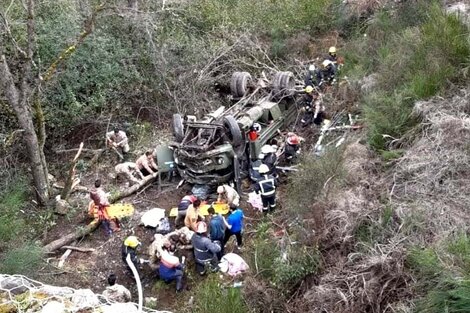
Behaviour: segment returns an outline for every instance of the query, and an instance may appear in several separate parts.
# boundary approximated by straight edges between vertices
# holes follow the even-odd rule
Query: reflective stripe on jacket
[[[270,175],[263,175],[263,176],[258,182],[258,184],[259,188],[257,188],[260,192],[262,196],[267,196],[272,195],[275,193],[276,187],[276,183],[274,177]]]

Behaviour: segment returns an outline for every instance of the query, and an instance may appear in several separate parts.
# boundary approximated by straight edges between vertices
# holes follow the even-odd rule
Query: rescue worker
[[[207,227],[206,223],[201,221],[197,223],[197,227],[196,232],[193,236],[191,241],[194,249],[194,254],[196,267],[196,271],[201,275],[204,275],[206,272],[206,267],[208,266],[214,271],[218,270],[218,261],[217,255],[221,250],[221,246],[211,241],[207,236]]]
[[[321,79],[320,87],[324,87],[324,83],[331,84],[336,82],[335,76],[336,74],[336,68],[333,62],[327,59],[326,59],[322,62]]]
[[[132,162],[126,162],[118,164],[115,166],[116,178],[120,176],[124,176],[127,180],[133,183],[139,183],[140,181],[139,179],[134,176],[134,174],[135,174],[139,175],[142,180],[144,177],[141,172],[137,170],[136,164]]]
[[[262,154],[260,154],[257,160],[251,162],[251,166],[249,171],[250,173],[250,177],[253,182],[256,182],[260,177],[261,179],[261,175],[259,172],[259,167],[262,163],[263,164],[261,159],[259,159],[259,157],[263,157],[264,159],[264,155]]]
[[[94,184],[94,188],[90,189],[90,198],[93,200],[94,204],[98,209],[98,218],[102,224],[106,232],[109,236],[114,231],[116,232],[120,230],[119,223],[117,219],[110,219],[107,212],[107,209],[109,206],[108,194],[101,188],[101,179],[97,179]]]
[[[238,193],[235,189],[230,186],[226,184],[218,186],[217,191],[218,195],[217,202],[222,203],[226,203],[229,205],[233,204],[238,205],[239,205],[240,197]]]
[[[195,231],[197,230],[197,225],[198,221],[202,221],[205,220],[204,216],[201,214],[199,210],[200,210],[201,200],[197,199],[188,207],[184,221],[186,228],[187,226],[190,230]]]
[[[329,48],[328,55],[327,59],[334,63],[335,67],[337,64],[338,59],[337,56],[336,51],[336,47],[332,46]]]
[[[258,139],[261,129],[261,127],[259,123],[254,123],[250,128],[248,134],[249,141],[255,141]]]
[[[304,139],[301,137],[292,132],[288,132],[286,140],[286,143],[284,147],[284,152],[287,162],[291,163],[295,161],[297,157],[300,152],[300,144]]]
[[[178,206],[178,214],[175,220],[175,227],[179,227],[184,220],[186,216],[187,210],[191,204],[193,204],[197,197],[193,195],[193,194],[189,189],[181,200]]]
[[[277,176],[277,172],[276,168],[277,160],[276,150],[270,145],[264,145],[261,149],[262,156],[261,154],[260,159],[262,159],[262,163],[268,166],[269,169],[269,173],[275,176]]]
[[[137,168],[141,175],[145,177],[145,176],[152,175],[156,176],[156,175],[158,171],[158,167],[154,160],[153,152],[150,150],[146,152],[145,153],[145,154],[141,156],[137,159],[136,164]]]
[[[171,283],[174,279],[176,282],[176,291],[178,292],[182,291],[183,287],[183,275],[184,265],[180,262],[178,257],[174,256],[169,245],[164,245],[160,260],[159,273],[160,278],[166,283]]]
[[[220,260],[223,254],[224,245],[223,245],[225,233],[225,227],[223,217],[221,214],[216,214],[214,209],[212,206],[208,208],[208,212],[210,220],[209,223],[209,236],[211,240],[215,243],[219,244],[221,246],[221,250],[217,255],[219,259]]]
[[[304,83],[306,87],[310,86],[312,87],[317,86],[320,84],[322,76],[320,70],[316,68],[314,64],[313,64],[308,67],[308,70],[304,80]]]
[[[325,118],[325,107],[322,102],[320,97],[314,101],[314,106],[313,123],[320,126]]]
[[[108,282],[109,286],[103,291],[103,296],[108,302],[113,303],[118,302],[123,303],[132,301],[131,300],[131,294],[129,290],[125,287],[123,285],[117,284],[116,283],[116,275],[111,273],[108,277]]]
[[[266,214],[271,213],[275,210],[276,204],[276,199],[275,194],[277,185],[276,180],[272,175],[269,175],[269,170],[268,165],[262,164],[259,171],[263,176],[257,183],[255,186],[255,191],[257,194],[261,194],[261,197],[263,205],[263,212]]]
[[[130,260],[134,265],[137,269],[141,263],[137,256],[137,249],[141,244],[137,236],[128,236],[124,241],[123,245],[122,246],[121,253],[122,259],[131,274],[133,272],[132,271],[128,264],[126,260],[128,255],[130,256]]]
[[[304,89],[305,93],[302,98],[302,106],[303,104],[302,110],[304,113],[301,119],[301,127],[305,127],[309,125],[313,122],[314,114],[314,102],[321,97],[320,96],[317,91],[316,92],[312,86],[308,86]]]
[[[232,235],[236,235],[237,245],[238,249],[241,249],[243,244],[242,239],[243,222],[244,216],[243,212],[240,207],[231,204],[230,209],[230,215],[225,219],[224,217],[223,219],[226,229],[223,243],[223,247],[224,247]]]
[[[107,133],[106,136],[108,145],[109,145],[119,150],[117,151],[120,152],[124,155],[123,156],[129,152],[130,148],[128,144],[128,138],[126,134],[123,130],[121,130],[118,128],[114,128],[114,130]]]

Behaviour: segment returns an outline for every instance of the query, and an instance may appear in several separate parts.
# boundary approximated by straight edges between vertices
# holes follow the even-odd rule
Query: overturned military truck
[[[214,185],[227,182],[233,179],[238,180],[246,174],[251,160],[256,159],[262,147],[289,125],[293,123],[297,116],[295,97],[301,88],[296,88],[294,76],[291,72],[277,72],[270,82],[266,77],[254,81],[248,72],[235,72],[232,76],[230,88],[233,105],[227,108],[223,106],[211,113],[198,120],[193,116],[187,116],[183,117],[179,114],[173,114],[173,131],[175,142],[170,144],[174,152],[174,160],[177,170],[183,179],[192,184]],[[254,123],[258,123],[261,127],[255,140],[248,140],[247,134]]]

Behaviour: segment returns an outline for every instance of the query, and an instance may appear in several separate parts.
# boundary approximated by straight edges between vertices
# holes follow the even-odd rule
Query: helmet
[[[130,236],[126,238],[124,242],[124,245],[128,247],[135,248],[139,245],[141,244],[138,238],[139,237],[134,236]]]
[[[269,167],[265,164],[261,164],[258,171],[259,171],[260,175],[261,174],[269,173]]]
[[[198,221],[196,228],[196,232],[200,234],[200,233],[204,233],[207,232],[207,226],[205,222],[201,221],[199,223]]]
[[[304,90],[305,92],[309,94],[313,92],[314,88],[311,86],[307,86]]]
[[[316,68],[314,64],[313,64],[309,65],[308,71],[309,70],[310,72],[314,72]]]
[[[218,186],[217,191],[218,194],[224,193],[225,191],[225,190],[224,186],[220,185],[222,186]]]
[[[326,68],[332,64],[333,63],[329,60],[324,60],[322,63],[322,67],[325,68]]]
[[[265,154],[261,153],[258,155],[258,158],[259,160],[263,160],[265,156]]]
[[[261,130],[261,125],[258,123],[254,123],[252,126],[253,128],[256,132],[260,132]]]
[[[268,145],[264,145],[261,149],[261,153],[265,155],[271,153],[275,152],[272,146]]]
[[[291,135],[287,137],[287,143],[291,145],[296,145],[300,143],[300,139],[297,135],[292,133]]]
[[[332,45],[329,49],[329,53],[331,54],[335,54],[336,52],[336,48],[333,46]]]

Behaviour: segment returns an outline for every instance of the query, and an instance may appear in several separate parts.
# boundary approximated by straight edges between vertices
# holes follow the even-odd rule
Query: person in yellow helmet
[[[301,119],[301,127],[305,127],[311,124],[313,120],[314,112],[314,104],[316,100],[320,98],[320,96],[318,92],[311,86],[307,86],[304,90],[305,93],[302,98],[302,109],[304,113]]]
[[[130,255],[130,259],[136,268],[137,268],[140,263],[140,261],[137,257],[137,249],[141,244],[137,236],[128,236],[124,241],[121,252],[122,252],[122,259],[126,265],[129,271],[132,273],[132,272],[126,261],[127,256]]]
[[[329,48],[328,57],[326,58],[336,64],[337,62],[337,60],[336,47],[332,46]]]

